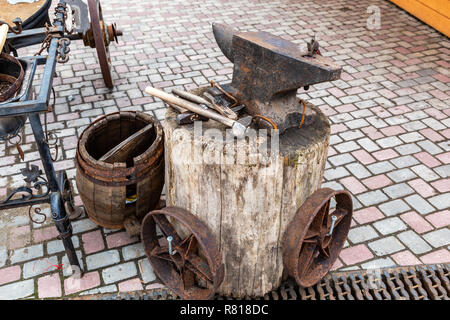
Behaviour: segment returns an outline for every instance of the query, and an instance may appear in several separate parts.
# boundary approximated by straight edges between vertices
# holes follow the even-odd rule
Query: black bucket
[[[14,99],[13,98],[21,88],[24,77],[24,71],[23,64],[18,60],[12,56],[4,53],[0,53],[0,105]],[[7,140],[17,135],[19,131],[23,126],[26,120],[26,116],[12,116],[10,117],[0,117],[0,140]]]

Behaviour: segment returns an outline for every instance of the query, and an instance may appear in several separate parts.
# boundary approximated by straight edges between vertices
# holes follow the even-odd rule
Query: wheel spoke
[[[181,238],[168,220],[165,215],[154,215],[153,218],[155,222],[158,226],[163,234],[165,238],[166,238],[172,235],[173,239],[172,243],[176,246],[183,242]]]
[[[318,231],[310,229],[308,229],[307,233],[303,241],[305,243],[315,243],[317,242],[317,238],[321,235],[320,234]]]
[[[201,257],[195,254],[191,254],[187,257],[186,262],[187,260],[186,267],[188,268],[200,277],[205,279],[206,280],[212,281],[213,280],[213,276],[210,270],[208,263],[204,261]]]
[[[310,230],[311,230],[320,234],[323,232],[324,223],[327,224],[326,220],[328,216],[329,207],[330,201],[328,200],[319,210],[312,223],[311,222]]]
[[[332,216],[336,216],[337,218],[337,220],[335,222],[335,227],[341,222],[346,215],[347,215],[348,211],[342,208],[340,208],[336,207],[336,209],[329,215]]]
[[[328,241],[328,244],[323,246],[324,247],[320,247],[319,250],[320,254],[322,254],[322,255],[326,257],[324,258],[329,258],[330,256],[330,249],[329,247],[330,241]],[[330,239],[331,241],[331,236]]]
[[[188,290],[189,289],[195,285],[195,277],[194,273],[190,270],[186,268],[184,268],[181,272],[180,276],[181,276],[184,290]]]
[[[304,244],[301,250],[299,258],[299,262],[301,262],[301,266],[299,266],[299,273],[300,277],[308,270],[311,264],[314,259],[315,254],[317,251],[317,244],[315,243],[304,243]]]

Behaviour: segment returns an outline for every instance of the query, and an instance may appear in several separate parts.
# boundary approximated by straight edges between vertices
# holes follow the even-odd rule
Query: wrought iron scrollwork
[[[41,209],[40,207],[36,207],[34,210],[34,214],[38,215],[43,216],[43,220],[42,221],[38,221],[33,218],[32,213],[32,209],[34,206],[35,205],[30,205],[29,207],[28,214],[31,221],[37,224],[41,224],[45,223],[46,219],[47,218],[45,214],[41,213]]]
[[[50,189],[47,181],[42,175],[42,171],[35,165],[31,165],[31,168],[28,167],[21,170],[22,175],[26,178],[23,180],[33,186],[25,186],[19,187],[14,190],[7,196],[5,200],[1,201],[0,200],[0,204],[6,204],[17,194],[22,193],[21,201],[27,201],[32,199],[43,198],[49,195]],[[35,193],[34,190],[35,190],[40,193]]]

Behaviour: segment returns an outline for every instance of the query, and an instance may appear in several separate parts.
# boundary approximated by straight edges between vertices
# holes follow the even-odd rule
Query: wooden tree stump
[[[280,286],[283,275],[283,266],[281,244],[283,233],[298,209],[308,196],[321,186],[329,142],[330,128],[327,118],[314,106],[307,104],[308,108],[314,109],[317,113],[316,121],[311,125],[300,129],[290,129],[279,137],[279,153],[273,152],[269,161],[252,161],[263,154],[258,148],[266,143],[269,148],[275,138],[255,136],[246,139],[246,144],[235,140],[225,141],[225,126],[211,120],[202,123],[203,135],[195,135],[194,124],[179,126],[175,120],[177,112],[168,107],[164,124],[166,171],[165,180],[167,191],[167,205],[185,208],[202,220],[214,234],[219,245],[225,266],[225,278],[218,291],[219,294],[236,297],[261,296]],[[244,149],[246,153],[246,158],[241,154]]]

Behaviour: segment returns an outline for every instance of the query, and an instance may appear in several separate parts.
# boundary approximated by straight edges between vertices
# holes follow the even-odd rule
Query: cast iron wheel
[[[299,286],[304,287],[309,287],[315,284],[323,278],[331,268],[335,262],[346,240],[350,227],[353,210],[351,195],[346,191],[336,191],[328,188],[324,188],[316,191],[307,199],[299,209],[284,233],[282,245],[283,260],[287,273],[295,279]],[[329,212],[330,208],[330,202],[333,197],[336,201],[336,205],[332,213]]]
[[[224,268],[219,250],[214,236],[206,225],[191,213],[184,209],[176,207],[167,207],[148,213],[142,222],[141,237],[146,254],[156,273],[163,283],[183,299],[190,300],[204,300],[213,298],[224,277]],[[185,238],[179,235],[174,226],[170,223],[169,219],[174,220],[191,233]],[[161,229],[162,237],[158,239],[156,225]]]
[[[93,35],[95,46],[97,53],[103,77],[105,84],[109,89],[114,87],[111,71],[111,60],[108,47],[110,42],[110,37],[107,31],[108,27],[104,22],[102,14],[102,9],[99,0],[88,0],[89,14],[91,21],[91,28]],[[114,35],[113,37],[117,38],[115,32],[115,27],[114,29]]]
[[[75,204],[73,194],[73,187],[71,181],[69,180],[65,171],[59,171],[57,174],[57,180],[60,187],[61,192],[66,212],[71,220],[73,220],[81,216],[84,211],[81,207],[76,207]]]

